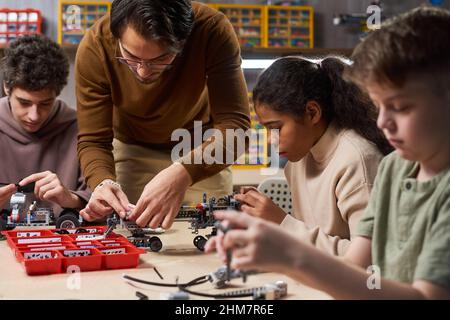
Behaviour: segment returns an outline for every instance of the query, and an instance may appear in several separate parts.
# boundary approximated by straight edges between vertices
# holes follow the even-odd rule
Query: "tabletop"
[[[22,266],[15,258],[12,251],[7,245],[6,241],[0,241],[0,299],[101,299],[137,300],[136,291],[143,293],[151,299],[166,299],[168,294],[178,292],[177,288],[153,286],[126,281],[123,277],[124,274],[141,279],[162,283],[188,282],[194,278],[212,273],[223,265],[215,253],[206,254],[198,250],[192,242],[195,236],[189,228],[187,222],[176,221],[171,229],[167,230],[159,236],[163,244],[161,252],[149,252],[141,255],[138,267],[134,269],[107,270],[86,272],[71,274],[59,274],[40,276],[28,276]],[[215,289],[211,283],[207,282],[191,289],[205,293],[222,293],[232,290],[238,290],[258,287],[281,280],[286,282],[288,286],[288,295],[283,299],[294,299],[298,300],[313,299],[331,299],[328,295],[297,282],[284,275],[272,273],[261,273],[253,275],[249,275],[245,283],[240,279],[233,279],[225,289]],[[129,231],[116,229],[116,232],[125,235]],[[190,295],[189,299],[206,299],[198,296]],[[200,234],[206,235],[209,230],[200,230]],[[155,267],[163,279],[154,271]]]

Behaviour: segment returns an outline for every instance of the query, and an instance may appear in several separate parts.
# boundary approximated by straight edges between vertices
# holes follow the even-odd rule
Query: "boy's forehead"
[[[371,98],[380,98],[384,99],[390,97],[396,96],[402,93],[403,89],[395,86],[385,84],[387,83],[369,82],[371,83],[366,83],[365,87],[368,93]]]
[[[28,90],[18,87],[17,87],[12,90],[12,93],[18,98],[23,100],[27,100],[35,102],[40,102],[45,101],[52,100],[56,98],[56,94],[54,90],[50,89],[45,89],[34,91]]]
[[[372,82],[366,84],[366,89],[370,97],[384,100],[388,100],[398,98],[406,98],[418,95],[428,95],[432,89],[428,83],[422,79],[409,78],[404,82],[402,86],[398,86],[393,84],[387,83],[380,83]]]

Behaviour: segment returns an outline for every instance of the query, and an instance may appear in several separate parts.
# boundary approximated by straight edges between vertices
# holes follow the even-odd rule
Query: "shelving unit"
[[[21,35],[30,34],[40,34],[42,26],[42,18],[40,10],[30,9],[12,9],[2,8],[0,11],[0,44],[6,44],[9,42],[14,40]]]
[[[251,123],[252,135],[250,141],[249,150],[245,153],[236,161],[238,164],[233,165],[233,169],[254,169],[263,168],[268,166],[268,151],[269,147],[267,137],[267,131],[259,121],[253,105],[252,100],[251,93],[249,93],[250,115]]]
[[[266,32],[267,28],[266,24],[267,18],[267,10],[266,6],[256,5],[244,5],[222,4],[217,4],[213,5],[210,5],[227,16],[234,28],[239,40],[241,47],[267,47],[267,39]]]
[[[314,48],[313,30],[314,26],[313,15],[313,8],[310,6],[284,6],[217,4],[209,4],[209,6],[218,10],[225,14],[233,26],[242,48]]]
[[[313,48],[314,44],[313,39],[313,11],[312,7],[304,6],[269,6],[268,11],[268,47],[295,48]]]
[[[59,0],[58,21],[58,41],[60,44],[71,45],[77,45],[81,40],[85,32],[99,19],[106,14],[110,12],[111,3],[107,1],[85,1],[63,0]]]

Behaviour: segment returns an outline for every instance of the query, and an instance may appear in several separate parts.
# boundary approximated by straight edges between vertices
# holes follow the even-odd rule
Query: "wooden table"
[[[157,253],[151,252],[141,255],[140,263],[137,269],[128,269],[87,272],[76,274],[59,274],[43,276],[28,276],[21,265],[16,260],[11,250],[4,241],[0,241],[0,299],[125,299],[137,300],[136,291],[144,293],[151,299],[163,299],[164,294],[176,292],[176,288],[159,287],[126,282],[121,276],[125,274],[151,281],[173,283],[178,276],[180,282],[187,282],[195,278],[215,271],[222,265],[215,254],[204,254],[194,247],[192,242],[195,236],[188,228],[187,222],[175,222],[173,228],[159,236],[163,243],[163,249]],[[192,288],[193,290],[209,293],[222,293],[227,290],[251,288],[280,280],[286,281],[288,285],[288,295],[285,299],[331,299],[328,295],[300,284],[285,276],[272,273],[264,273],[249,276],[246,283],[239,279],[232,280],[229,288],[220,290],[214,289],[210,282]],[[154,270],[154,265],[165,279],[161,280]],[[205,299],[191,294],[190,299]],[[116,232],[126,234],[125,230],[116,230]],[[200,234],[206,234],[209,230],[201,230]]]

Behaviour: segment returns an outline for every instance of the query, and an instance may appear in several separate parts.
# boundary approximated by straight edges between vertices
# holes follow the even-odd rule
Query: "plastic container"
[[[63,256],[63,272],[67,272],[67,270],[70,266],[74,266],[78,267],[80,271],[91,271],[100,270],[102,267],[102,254],[96,249],[84,249],[77,248],[73,249],[59,250],[59,251]]]
[[[23,265],[28,275],[43,275],[59,273],[62,271],[62,267],[63,259],[62,254],[55,250],[48,250],[46,251],[41,251],[37,252],[29,251],[19,251],[18,259]]]
[[[24,267],[27,275],[43,275],[74,271],[89,271],[109,269],[134,268],[139,265],[139,255],[147,251],[136,248],[125,237],[111,232],[105,240],[103,234],[107,227],[87,227],[89,228],[64,229],[66,234],[59,234],[55,232],[62,229],[28,230],[5,231],[1,233],[6,236],[7,242],[17,259]],[[77,267],[73,270],[71,266]]]
[[[10,247],[14,250],[17,248],[15,247],[19,245],[30,244],[42,244],[46,243],[47,244],[52,243],[71,242],[71,238],[68,236],[52,235],[48,235],[46,236],[24,237],[11,237],[11,238],[7,236],[7,242]]]
[[[97,227],[82,227],[78,228],[62,229],[49,229],[48,231],[54,234],[83,234],[100,233],[104,233],[108,227],[104,226],[99,226]]]
[[[54,235],[52,231],[46,229],[44,230],[22,230],[6,231],[1,233],[5,235],[6,236],[12,238],[23,238],[38,237],[43,236]]]
[[[131,246],[112,247],[106,248],[99,248],[98,250],[102,253],[103,257],[103,269],[111,269],[134,268],[138,266],[139,260],[139,255],[146,252],[145,250],[136,248],[137,247]]]
[[[0,43],[7,43],[16,39],[21,35],[32,34],[42,34],[42,20],[41,11],[34,9],[16,9],[0,8]]]

